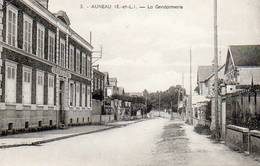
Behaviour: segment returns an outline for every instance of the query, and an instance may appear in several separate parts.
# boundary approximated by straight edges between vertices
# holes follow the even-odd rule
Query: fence
[[[251,130],[260,130],[260,92],[255,90],[249,90],[241,92],[240,92],[226,97],[226,119],[227,125],[234,125],[242,127],[248,128]]]

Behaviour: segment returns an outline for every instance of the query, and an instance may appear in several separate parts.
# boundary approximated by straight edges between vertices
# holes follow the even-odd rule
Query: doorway
[[[60,89],[59,90],[59,106],[60,104],[59,111],[59,118],[60,124],[65,124],[65,117],[64,102],[65,86],[65,84],[63,80],[61,80],[59,84]]]

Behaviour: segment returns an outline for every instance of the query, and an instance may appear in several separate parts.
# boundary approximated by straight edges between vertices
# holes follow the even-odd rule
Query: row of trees
[[[172,86],[168,89],[164,91],[159,91],[151,93],[150,93],[146,90],[144,90],[144,95],[148,102],[152,110],[153,109],[159,109],[159,99],[160,101],[160,108],[161,110],[168,109],[166,110],[170,109],[174,111],[175,112],[177,111],[178,103],[178,97],[180,102],[181,101],[186,93],[185,89],[178,85],[176,86]]]

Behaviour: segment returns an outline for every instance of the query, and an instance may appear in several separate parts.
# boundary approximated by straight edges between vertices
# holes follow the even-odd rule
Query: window
[[[6,22],[7,20],[6,26],[7,24],[7,29],[6,42],[10,45],[11,45],[15,47],[17,47],[17,22],[18,10],[16,8],[9,4],[7,7],[7,17]]]
[[[7,103],[16,103],[16,78],[17,64],[15,63],[6,61],[5,64],[6,62],[6,69],[5,67],[6,72],[5,87],[5,95],[6,93],[5,99]]]
[[[40,74],[38,76],[37,83],[38,81],[38,85],[42,86],[43,84],[43,76],[44,75]]]
[[[40,71],[37,71],[37,75],[36,76],[37,80],[35,81],[37,81],[36,90],[36,104],[38,104],[43,105],[44,91],[44,72]]]
[[[104,90],[104,82],[105,81],[101,80],[101,90]]]
[[[50,88],[54,88],[54,76],[49,75],[48,84],[48,85]]]
[[[16,68],[12,66],[7,66],[7,78],[13,80],[17,79],[16,78]]]
[[[77,48],[76,53],[76,72],[80,73],[80,60],[81,60],[80,56],[80,52]]]
[[[97,78],[95,78],[95,85],[94,90],[95,90],[99,89],[97,87]]]
[[[69,54],[69,69],[73,71],[74,71],[74,48],[71,44],[70,46],[70,47],[69,51],[70,49]]]
[[[95,78],[95,90],[98,90],[98,78]]]
[[[90,86],[88,84],[87,89],[87,107],[89,107],[90,109],[91,105],[91,101],[90,90]]]
[[[23,98],[23,103],[26,104],[31,104],[31,96],[32,82],[31,84],[32,80],[31,82],[32,78],[32,69],[28,67],[23,67],[23,83],[22,87],[23,89],[22,88]]]
[[[55,62],[55,34],[53,32],[49,31],[48,32],[48,60],[52,62]]]
[[[44,26],[38,23],[37,26],[37,56],[41,57],[39,58],[44,58],[44,34],[45,30]]]
[[[23,48],[26,52],[31,53],[32,51],[32,22],[33,22],[31,18],[29,16],[25,15],[24,14],[23,31]]]
[[[80,83],[76,83],[76,106],[80,106]]]
[[[91,61],[90,56],[87,56],[87,75],[90,79],[91,75]]]
[[[74,106],[75,105],[74,101],[75,103],[75,89],[74,91],[75,87],[74,83],[70,83],[70,106]]]
[[[64,39],[60,39],[60,52],[59,56],[58,65],[63,66],[61,67],[65,67],[65,40]]]
[[[86,106],[85,102],[86,104],[85,99],[86,101],[86,91],[85,84],[82,84],[82,107],[85,107]]]
[[[98,79],[98,84],[97,82],[98,86],[97,88],[99,91],[100,87],[100,79]]]
[[[50,74],[48,76],[48,105],[54,105],[54,76]]]
[[[82,53],[82,68],[81,72],[82,70],[81,75],[82,73],[85,77],[86,75],[86,54],[84,53]]]

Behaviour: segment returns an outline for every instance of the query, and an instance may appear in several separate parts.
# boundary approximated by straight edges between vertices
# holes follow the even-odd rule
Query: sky
[[[72,28],[88,41],[90,32],[92,32],[92,44],[97,52],[100,50],[100,45],[103,45],[103,58],[96,63],[100,65],[100,71],[109,72],[110,77],[117,77],[119,86],[123,86],[126,92],[139,92],[146,89],[150,92],[167,89],[171,86],[183,83],[185,88],[189,91],[189,61],[190,47],[192,51],[192,84],[193,90],[196,86],[196,74],[198,65],[212,65],[213,55],[214,57],[213,40],[213,0],[149,0],[145,1],[137,0],[50,0],[49,9],[53,12],[60,10],[65,10],[70,19]],[[254,44],[260,44],[260,0],[218,0],[218,20],[219,52],[220,64],[224,64],[226,59],[227,49],[229,45]],[[113,5],[117,4],[122,5],[152,6],[157,5],[183,6],[183,9],[114,9],[104,9],[86,8],[92,5],[98,4]]]

